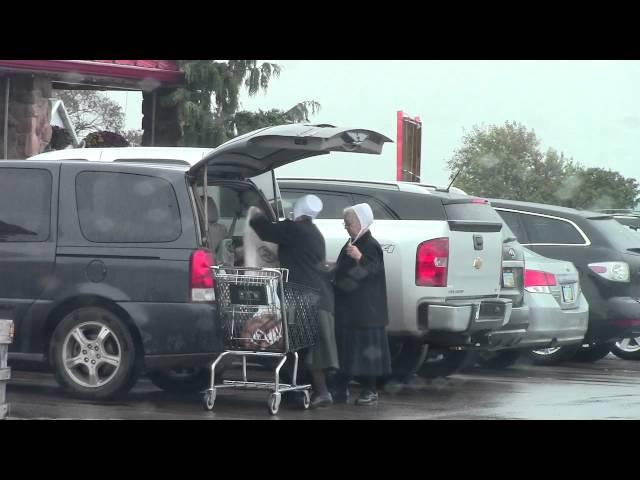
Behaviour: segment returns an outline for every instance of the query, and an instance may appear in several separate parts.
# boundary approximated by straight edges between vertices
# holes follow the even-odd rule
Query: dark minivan
[[[76,395],[87,398],[109,398],[128,391],[145,369],[158,386],[169,389],[185,386],[191,378],[172,374],[179,368],[205,367],[221,346],[211,270],[217,256],[237,265],[242,265],[242,237],[248,208],[256,205],[275,219],[279,214],[274,182],[252,182],[275,168],[303,158],[337,151],[379,154],[388,138],[368,130],[297,124],[266,128],[238,137],[213,150],[197,162],[164,161],[162,156],[108,162],[88,161],[76,150],[68,150],[67,160],[0,161],[0,317],[15,320],[15,339],[9,359],[49,362],[59,383]]]

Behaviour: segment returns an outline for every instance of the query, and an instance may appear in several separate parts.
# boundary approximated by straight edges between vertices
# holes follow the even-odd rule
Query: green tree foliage
[[[266,111],[260,110],[258,112],[242,111],[237,112],[234,117],[234,122],[238,136],[254,130],[266,127],[292,123],[304,122],[308,122],[310,116],[316,114],[321,108],[319,103],[315,101],[305,101],[299,103],[287,111],[276,109]]]
[[[587,168],[579,172],[574,195],[568,199],[565,205],[576,208],[589,209],[601,209],[634,208],[637,204],[640,191],[638,182],[633,178],[626,178],[618,172],[601,168]]]
[[[632,208],[638,203],[639,187],[635,179],[624,177],[617,172],[596,168],[585,168],[553,149],[548,149],[544,154],[540,148],[540,141],[534,131],[516,122],[506,122],[503,126],[475,127],[463,136],[462,145],[448,162],[451,180],[459,172],[455,185],[471,194],[486,197],[510,199],[560,205],[585,209],[614,208]]]
[[[185,73],[185,85],[177,89],[174,94],[165,100],[170,105],[179,105],[183,135],[182,144],[186,146],[203,147],[215,147],[234,136],[234,117],[239,107],[239,95],[242,88],[246,88],[251,97],[261,90],[266,91],[271,79],[280,75],[280,65],[264,62],[259,64],[257,60],[234,60],[224,61],[202,60],[178,60],[179,66]]]

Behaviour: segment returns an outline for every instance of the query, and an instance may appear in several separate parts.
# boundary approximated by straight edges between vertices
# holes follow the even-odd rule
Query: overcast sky
[[[553,147],[586,166],[609,167],[628,177],[638,177],[640,170],[636,159],[640,157],[640,143],[637,138],[640,128],[640,61],[365,61],[271,60],[283,66],[281,77],[272,81],[266,94],[260,93],[253,97],[242,95],[242,107],[249,110],[278,108],[287,109],[303,100],[317,100],[322,106],[321,112],[312,118],[313,122],[374,129],[392,138],[396,139],[396,110],[402,110],[413,116],[420,116],[423,122],[422,155],[422,181],[440,184],[447,182],[446,162],[460,144],[464,131],[478,125],[500,124],[515,120],[536,131],[544,149]],[[280,175],[395,180],[396,144],[386,144],[382,156],[360,155],[342,153],[308,159],[278,170]],[[127,128],[140,128],[140,93],[118,93],[113,96],[127,106]]]

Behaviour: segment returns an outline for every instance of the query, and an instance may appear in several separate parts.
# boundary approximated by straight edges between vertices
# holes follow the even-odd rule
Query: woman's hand
[[[347,246],[346,251],[347,254],[357,262],[359,262],[362,257],[362,254],[359,249],[355,246],[351,244],[351,245]]]

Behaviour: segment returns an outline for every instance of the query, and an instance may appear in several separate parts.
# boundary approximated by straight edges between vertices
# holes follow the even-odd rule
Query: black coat
[[[318,308],[334,313],[334,296],[330,281],[330,274],[326,264],[326,247],[324,238],[314,223],[310,220],[296,222],[289,220],[272,223],[266,216],[260,215],[250,219],[250,224],[260,238],[264,241],[279,244],[278,253],[281,267],[289,270],[289,281],[305,285],[318,290],[320,297],[318,304]]]
[[[370,232],[367,232],[354,243],[363,255],[358,263],[345,252],[349,242],[343,247],[337,260],[334,281],[336,324],[360,327],[385,327],[388,323],[388,316],[385,273],[383,253],[379,244],[373,237]]]

